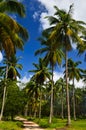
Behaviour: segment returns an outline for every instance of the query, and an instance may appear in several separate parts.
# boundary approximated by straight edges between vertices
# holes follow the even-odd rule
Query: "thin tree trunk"
[[[74,120],[76,120],[76,116],[75,103],[75,88],[74,81],[74,77],[73,80],[73,110]]]
[[[0,117],[0,122],[2,120],[3,116],[4,109],[6,97],[6,81],[5,83],[3,95],[2,105]],[[6,78],[7,80],[8,69],[8,65],[6,68]]]
[[[64,110],[63,103],[63,84],[62,87],[62,92],[61,99],[62,109],[62,113],[61,114],[63,120],[64,118],[64,114],[63,110],[64,112],[63,108]]]
[[[38,117],[37,116],[37,110],[35,108],[34,114],[34,118]]]
[[[42,99],[41,90],[40,88],[40,99],[39,110],[39,121],[41,118],[41,103]]]
[[[27,104],[25,106],[24,116],[26,116],[27,118],[28,114],[28,101]]]
[[[52,67],[52,78],[51,91],[51,96],[50,109],[50,114],[49,123],[52,123],[53,111],[53,84],[54,86],[53,81],[53,64]]]
[[[0,117],[0,122],[2,119],[4,110],[5,102],[6,97],[5,99],[6,95],[6,86],[4,87],[3,98],[2,105]]]
[[[69,93],[68,80],[68,64],[67,51],[66,52],[66,95],[67,107],[67,125],[70,125],[71,124],[70,113],[70,108],[69,97]]]

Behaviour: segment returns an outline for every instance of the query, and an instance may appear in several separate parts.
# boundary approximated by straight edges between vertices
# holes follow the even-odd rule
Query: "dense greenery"
[[[23,130],[21,129],[23,128],[19,127],[23,125],[19,122],[6,121],[5,123],[5,121],[1,121],[0,124],[0,130]]]

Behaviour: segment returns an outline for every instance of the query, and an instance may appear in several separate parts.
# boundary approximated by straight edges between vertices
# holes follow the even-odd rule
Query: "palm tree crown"
[[[37,82],[37,83],[41,84],[45,83],[44,82],[47,78],[50,79],[50,75],[49,70],[46,66],[46,65],[43,59],[41,58],[39,58],[39,64],[32,63],[34,64],[32,65],[34,65],[36,69],[34,70],[28,71],[30,72],[34,72],[35,73],[34,77]]]
[[[9,57],[11,54],[15,53],[16,49],[16,48],[21,49],[23,49],[24,41],[27,40],[28,36],[28,33],[25,28],[24,28],[12,18],[8,15],[8,13],[13,14],[11,13],[15,13],[14,12],[18,14],[22,17],[24,16],[25,12],[24,7],[21,3],[14,0],[1,0],[0,3],[0,50],[4,50],[5,54]]]

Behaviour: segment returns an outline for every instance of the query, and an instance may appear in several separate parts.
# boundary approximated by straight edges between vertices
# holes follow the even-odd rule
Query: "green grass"
[[[21,125],[22,127],[22,123],[20,122],[7,121],[0,121],[0,130],[22,130]]]
[[[86,130],[86,119],[81,119],[83,120],[72,121],[72,125],[71,126],[68,130]]]
[[[55,128],[64,128],[66,125],[67,120],[64,119],[64,120],[59,119],[55,118],[53,118],[52,124],[49,124],[48,122],[48,118],[44,118],[39,121],[39,119],[37,119],[31,118],[31,120],[37,123],[46,130],[55,130]],[[0,121],[0,130],[22,130],[21,125],[22,127],[22,123],[20,122],[14,121],[16,122],[8,121]],[[71,126],[66,129],[68,130],[86,130],[86,119],[79,120],[79,119],[76,121],[74,121],[72,120]],[[27,119],[30,120],[30,118]]]
[[[49,119],[48,118],[44,118],[39,121],[39,119],[34,119],[32,120],[39,124],[40,127],[45,128],[51,129],[54,128],[60,128],[65,127],[66,121],[67,120],[57,119],[58,118],[53,118],[53,120],[51,124],[49,124]]]
[[[43,118],[45,119],[41,119],[40,122],[38,119],[32,120],[34,121],[40,125],[40,127],[42,127],[46,129],[47,130],[52,130],[56,128],[64,128],[65,126],[67,129],[68,130],[86,130],[86,119],[79,120],[75,121],[72,120],[71,122],[71,126],[69,127],[67,127],[66,126],[67,121],[65,118],[64,120],[60,119],[54,118],[51,124],[49,124],[48,119],[49,118]]]

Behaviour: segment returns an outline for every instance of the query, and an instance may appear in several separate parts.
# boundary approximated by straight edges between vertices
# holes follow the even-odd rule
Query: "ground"
[[[28,121],[27,119],[19,117],[16,117],[15,119],[23,122],[24,129],[22,130],[45,130],[41,128],[40,129],[39,125],[31,121]]]

